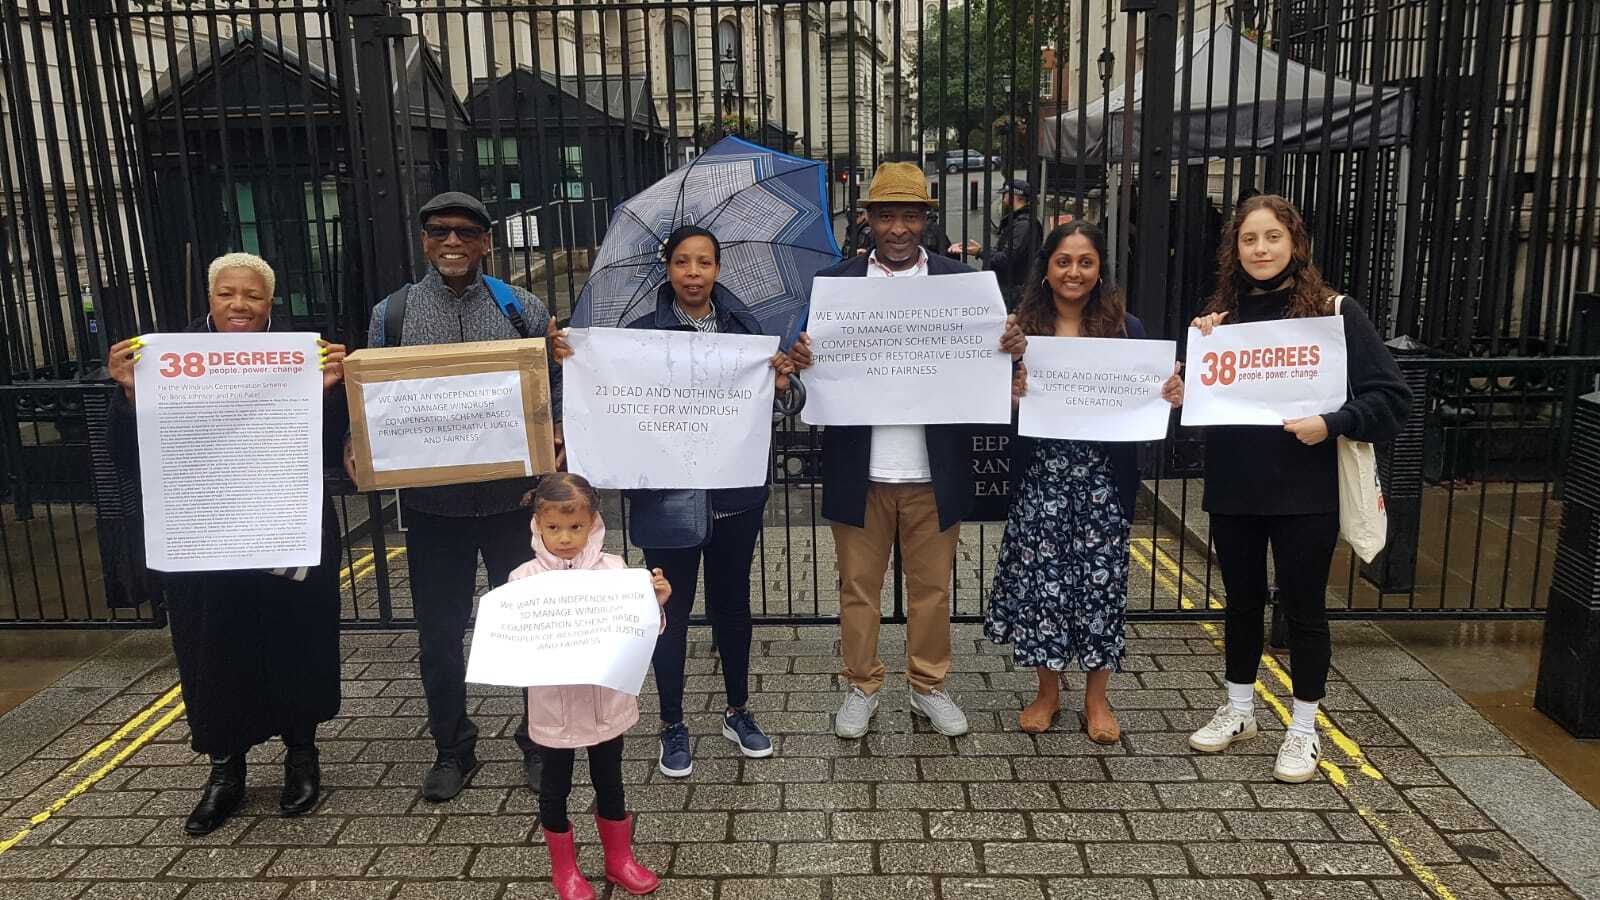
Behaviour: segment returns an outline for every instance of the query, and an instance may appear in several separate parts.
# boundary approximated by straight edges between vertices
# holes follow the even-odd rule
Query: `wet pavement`
[[[952,741],[907,714],[904,677],[891,677],[872,736],[852,743],[830,735],[830,714],[841,697],[834,626],[758,627],[750,707],[776,741],[774,758],[747,761],[718,733],[721,681],[708,633],[693,633],[686,702],[698,759],[691,779],[670,781],[655,771],[651,684],[642,699],[646,720],[628,738],[625,772],[642,858],[664,874],[661,897],[750,898],[1326,898],[1550,900],[1600,894],[1600,814],[1377,627],[1340,624],[1322,732],[1326,764],[1311,785],[1281,785],[1269,778],[1288,698],[1286,664],[1270,661],[1258,689],[1263,736],[1215,757],[1190,753],[1184,740],[1221,699],[1217,626],[1186,622],[1132,625],[1125,669],[1111,684],[1125,735],[1115,747],[1092,745],[1069,708],[1047,735],[1020,734],[1015,715],[1035,683],[973,625],[958,625],[951,687],[971,718],[974,733]],[[520,757],[508,734],[522,707],[512,690],[471,688],[486,766],[461,798],[438,806],[422,800],[417,787],[434,751],[426,731],[413,632],[346,633],[343,711],[321,729],[327,795],[314,814],[288,821],[275,813],[281,746],[261,746],[251,755],[250,796],[236,820],[207,838],[191,839],[180,829],[207,769],[190,749],[166,635],[155,631],[127,637],[0,718],[0,898],[408,898],[507,900],[550,896],[547,859],[534,829],[535,798],[522,784]],[[1202,584],[1160,544],[1134,547],[1135,572],[1183,602],[1209,603]],[[592,875],[600,871],[592,824],[575,814],[583,864]],[[885,627],[882,650],[891,670],[903,669],[903,629]],[[572,798],[575,813],[593,800],[581,785]]]

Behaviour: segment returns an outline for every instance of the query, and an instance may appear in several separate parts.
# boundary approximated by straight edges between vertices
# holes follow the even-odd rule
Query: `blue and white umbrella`
[[[657,290],[667,277],[661,254],[666,238],[679,226],[694,224],[710,230],[722,245],[720,282],[748,306],[767,334],[779,336],[787,346],[797,335],[804,318],[809,284],[816,273],[841,258],[828,215],[826,174],[822,163],[781,153],[729,136],[686,165],[619,205],[613,214],[589,278],[578,299],[571,324],[577,327],[625,325],[653,309]]]

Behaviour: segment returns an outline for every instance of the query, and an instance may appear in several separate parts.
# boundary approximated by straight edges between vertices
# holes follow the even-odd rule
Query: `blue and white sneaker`
[[[693,758],[690,743],[690,736],[686,726],[681,722],[663,729],[660,735],[660,754],[658,760],[658,769],[665,776],[676,778],[688,777],[693,772]]]
[[[763,758],[771,756],[773,752],[772,742],[757,725],[751,713],[745,710],[740,710],[732,713],[725,713],[722,725],[722,733],[725,738],[738,744],[742,754],[749,758]]]

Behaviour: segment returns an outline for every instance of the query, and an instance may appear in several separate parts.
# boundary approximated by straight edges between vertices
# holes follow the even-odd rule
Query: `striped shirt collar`
[[[704,318],[697,320],[687,314],[681,306],[674,301],[671,306],[679,322],[688,326],[702,333],[718,333],[719,329],[714,302],[708,302],[708,313]]]

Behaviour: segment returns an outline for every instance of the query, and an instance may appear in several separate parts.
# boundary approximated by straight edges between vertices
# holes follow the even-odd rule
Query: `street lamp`
[[[1097,58],[1098,71],[1103,87],[1103,95],[1109,95],[1109,83],[1115,61],[1115,57],[1109,46],[1104,46]]]
[[[725,46],[721,59],[723,97],[725,113],[729,115],[733,114],[737,97],[736,92],[737,66],[732,46]]]

